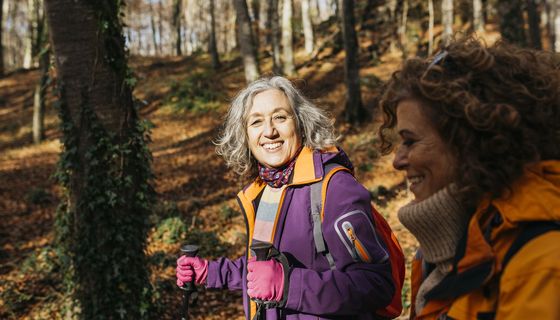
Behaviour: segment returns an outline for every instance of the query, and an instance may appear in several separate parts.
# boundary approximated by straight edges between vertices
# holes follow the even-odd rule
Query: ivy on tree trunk
[[[151,155],[146,145],[149,139],[146,125],[137,116],[131,93],[134,81],[127,66],[127,57],[120,18],[121,2],[108,0],[46,0],[48,23],[58,71],[59,107],[64,148],[60,157],[57,178],[68,194],[58,210],[56,224],[57,242],[63,257],[69,300],[77,304],[68,311],[79,313],[68,316],[84,319],[134,319],[149,318],[151,293],[145,253],[148,217],[154,197],[154,191],[150,183],[153,178],[150,166]]]

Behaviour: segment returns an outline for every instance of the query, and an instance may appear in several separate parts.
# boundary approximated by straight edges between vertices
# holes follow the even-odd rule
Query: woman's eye
[[[262,122],[262,120],[260,119],[257,119],[250,121],[250,126],[256,126],[261,124]]]
[[[273,120],[278,121],[283,121],[287,119],[287,116],[283,115],[275,115],[273,118]]]
[[[405,139],[402,141],[402,145],[406,146],[410,146],[414,144],[415,142],[414,140],[410,139]]]

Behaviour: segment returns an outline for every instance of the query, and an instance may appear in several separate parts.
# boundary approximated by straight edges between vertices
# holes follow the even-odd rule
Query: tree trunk
[[[3,76],[5,71],[4,66],[4,46],[2,34],[4,24],[3,19],[3,0],[0,0],[0,77],[2,77]]]
[[[216,70],[220,68],[221,64],[219,58],[216,41],[215,20],[215,0],[210,0],[210,4],[209,8],[210,14],[210,29],[209,48],[212,64],[213,69]]]
[[[150,23],[152,36],[152,40],[154,48],[154,54],[155,56],[159,56],[161,54],[159,50],[159,47],[157,39],[157,28],[156,24],[155,17],[156,16],[153,8],[153,3],[149,1],[150,15]],[[161,40],[161,33],[160,35],[160,42]]]
[[[453,22],[454,18],[453,9],[453,0],[442,0],[442,25],[443,29],[442,33],[441,40],[444,46],[448,44],[451,39],[453,35]]]
[[[158,27],[160,38],[159,48],[159,52],[162,54],[164,54],[164,43],[163,39],[164,32],[163,23],[163,19],[162,15],[164,11],[162,2],[161,0],[158,4],[158,9],[159,7],[158,14]]]
[[[529,29],[530,38],[532,47],[535,49],[541,50],[542,46],[540,30],[540,17],[537,9],[537,5],[534,0],[526,0],[527,15],[528,19]]]
[[[182,0],[173,0],[172,23],[174,30],[174,34],[173,32],[174,39],[175,51],[176,55],[181,56],[182,54],[182,27],[181,23],[182,19],[181,20],[182,14]]]
[[[34,24],[34,0],[27,0],[26,4],[27,4],[26,12],[27,24],[27,33],[24,42],[25,43],[23,53],[24,54],[23,59],[23,68],[30,69],[33,65],[33,55],[32,50],[34,41],[34,35],[35,31]]]
[[[45,30],[46,26],[45,23],[45,19],[43,10],[44,6],[43,4],[43,0],[34,0],[34,6],[33,8],[34,12],[33,16],[34,22],[35,35],[32,49],[33,65],[35,66],[39,66],[39,55],[44,47],[45,39],[46,35]]]
[[[280,46],[280,30],[279,21],[278,8],[279,0],[270,0],[268,13],[271,26],[271,44],[272,50],[273,72],[275,74],[282,74],[282,68]]]
[[[318,25],[321,21],[321,14],[320,7],[318,1],[319,0],[310,0],[310,14],[313,26],[314,25]]]
[[[434,47],[433,43],[434,37],[434,11],[433,0],[428,0],[429,21],[428,26],[428,56],[431,56],[433,52]]]
[[[359,48],[355,29],[354,8],[354,4],[353,0],[340,0],[339,6],[341,15],[340,19],[343,36],[343,40],[345,52],[345,79],[347,88],[347,92],[345,110],[345,118],[349,123],[354,124],[364,121],[366,113],[362,105],[360,83],[359,69],[358,52]]]
[[[260,25],[259,27],[260,19],[260,4],[259,0],[250,0],[254,19],[253,19],[252,23],[254,32],[255,47],[260,49]]]
[[[302,22],[304,34],[305,42],[305,52],[309,55],[313,52],[314,46],[314,40],[313,29],[310,12],[310,0],[301,0],[302,16]]]
[[[489,5],[488,0],[481,0],[482,4],[482,20],[483,20],[485,24],[489,21],[488,18],[488,13],[491,8],[490,7],[490,3]]]
[[[560,52],[560,0],[552,0],[553,2],[552,10],[554,18],[553,24],[554,28],[554,51],[556,52]]]
[[[526,46],[527,43],[523,26],[524,22],[522,10],[522,0],[498,0],[498,12],[500,19],[500,31],[503,39],[508,42],[522,46]]]
[[[255,46],[254,37],[251,25],[247,4],[246,0],[234,0],[234,6],[236,11],[237,21],[236,25],[237,29],[238,40],[244,65],[246,82],[249,83],[257,79],[260,75],[260,73],[257,56],[257,49]]]
[[[393,0],[389,0],[388,3],[391,35],[390,39],[389,48],[389,52],[395,53],[397,50],[399,39],[398,30],[399,32],[399,17],[402,13],[402,1]]]
[[[264,37],[267,44],[269,44],[268,40],[269,36],[268,36],[270,28],[270,22],[268,19],[268,10],[270,4],[269,0],[264,2],[260,3],[259,8],[259,28],[265,31],[264,33],[265,35]]]
[[[399,43],[400,51],[401,49],[403,59],[406,59],[408,55],[406,30],[408,13],[408,0],[404,0],[403,3],[403,8],[401,17],[398,30]]]
[[[37,41],[36,45],[38,53],[39,67],[41,74],[40,78],[35,87],[34,96],[33,117],[32,128],[33,140],[35,144],[41,143],[44,138],[44,124],[45,102],[45,96],[49,75],[50,53],[47,41],[47,28],[45,18],[43,12],[38,12],[37,15],[40,19],[37,30]]]
[[[147,134],[136,113],[133,103],[124,40],[117,2],[110,0],[46,0],[49,33],[56,60],[60,99],[59,111],[64,149],[60,157],[57,178],[68,194],[60,208],[57,218],[57,243],[62,252],[66,282],[72,305],[67,309],[69,313],[79,310],[81,319],[129,319],[152,318],[146,312],[151,300],[151,288],[145,253],[148,219],[155,194],[150,184],[152,177],[150,166],[151,156],[146,144]],[[66,317],[73,319],[78,315],[72,314]]]
[[[293,9],[292,4],[292,0],[283,0],[282,28],[282,45],[283,67],[283,73],[288,76],[292,76],[295,75],[295,67],[293,51],[293,34],[292,17]]]
[[[33,118],[32,128],[33,140],[36,145],[42,142],[44,138],[44,126],[45,104],[45,97],[49,75],[50,54],[48,48],[39,54],[39,68],[41,73],[41,77],[35,87],[34,97]]]
[[[340,0],[328,0],[329,3],[330,1],[330,6],[332,9],[334,13],[334,16],[337,17],[338,20],[341,14],[340,11],[340,7],[338,1]]]
[[[554,17],[552,11],[552,2],[557,0],[544,0],[543,4],[544,7],[541,13],[541,20],[544,24],[545,30],[546,30],[548,46],[548,50],[554,51],[554,32],[553,23]]]
[[[484,32],[484,27],[485,21],[483,16],[482,1],[483,0],[473,0],[473,30],[478,33],[483,32]]]

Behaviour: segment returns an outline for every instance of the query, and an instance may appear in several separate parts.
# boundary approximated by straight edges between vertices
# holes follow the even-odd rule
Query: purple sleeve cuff
[[[208,268],[208,273],[205,286],[207,287],[205,288],[220,288],[224,285],[218,283],[219,277],[216,276],[219,272],[219,263],[216,261],[209,261]]]
[[[301,283],[302,279],[301,268],[292,268],[289,278],[289,282],[288,295],[286,303],[285,308],[294,310],[298,310],[300,307],[302,295],[302,285]]]
[[[215,288],[235,290],[241,290],[243,287],[243,275],[245,264],[245,257],[242,257],[235,260],[232,260],[222,257],[214,261],[210,261],[208,265],[208,275],[206,281],[206,288]]]

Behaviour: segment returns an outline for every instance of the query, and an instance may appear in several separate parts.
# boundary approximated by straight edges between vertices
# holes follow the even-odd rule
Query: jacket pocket
[[[335,223],[335,229],[340,239],[343,243],[351,257],[355,262],[378,263],[383,263],[389,258],[386,250],[379,240],[373,224],[370,218],[363,211],[355,210],[347,213],[339,217]]]
[[[366,262],[371,262],[371,257],[358,237],[356,236],[354,228],[349,221],[343,221],[342,226],[345,235],[350,242],[353,246],[354,256],[359,257],[361,261]]]

